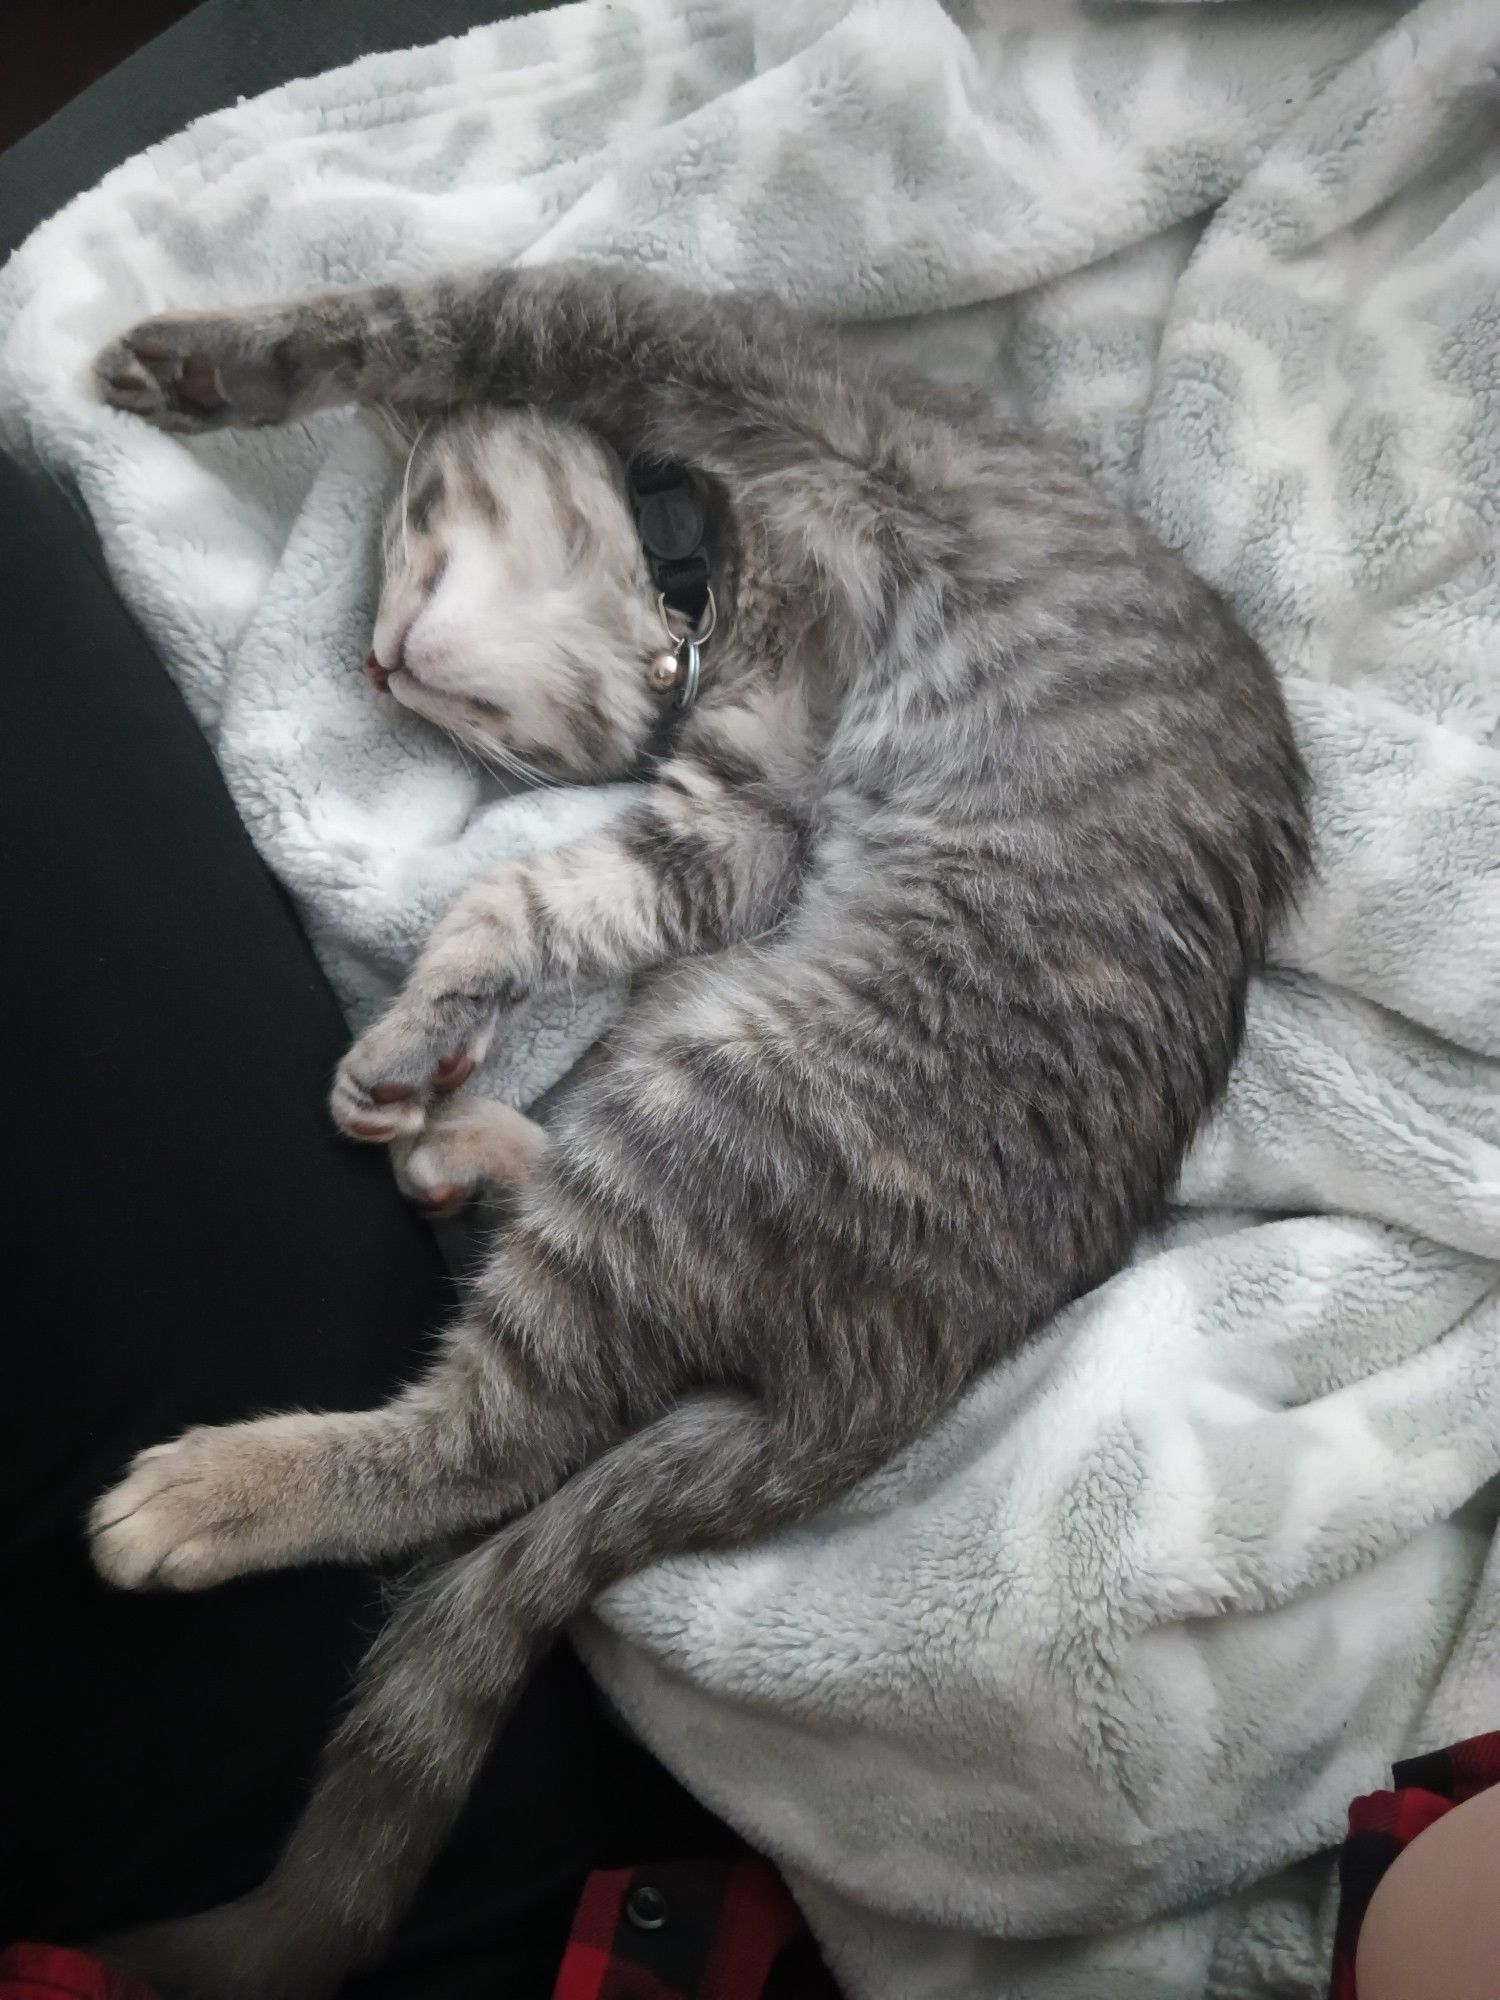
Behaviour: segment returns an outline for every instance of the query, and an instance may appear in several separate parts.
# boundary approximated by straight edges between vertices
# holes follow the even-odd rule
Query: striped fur
[[[351,1050],[335,1087],[335,1115],[361,1136],[431,1149],[470,1114],[450,1095],[520,993],[606,973],[636,976],[631,1009],[545,1139],[522,1119],[464,1137],[476,1177],[509,1181],[516,1206],[432,1374],[385,1410],[200,1431],[145,1457],[94,1514],[96,1559],[115,1581],[194,1587],[249,1568],[331,1557],[365,1561],[469,1538],[411,1587],[374,1650],[306,1813],[267,1885],[238,1905],[125,1941],[120,1955],[180,1991],[263,1996],[322,1992],[379,1947],[448,1828],[534,1650],[607,1583],[673,1550],[729,1546],[817,1508],[888,1457],[1067,1301],[1112,1272],[1161,1205],[1237,1050],[1247,979],[1305,862],[1304,776],[1269,668],[1211,592],[1047,443],[1003,427],[981,401],[881,372],[769,308],[559,267],[342,296],[255,313],[151,321],[100,357],[104,395],[172,430],[280,421],[341,400],[393,407],[421,438],[396,524],[376,652],[395,692],[445,726],[552,771],[599,778],[637,766],[661,717],[646,671],[659,634],[620,492],[619,457],[641,447],[694,465],[725,551],[722,618],[700,704],[622,822],[590,843],[476,883],[439,927],[392,1012]],[[485,611],[485,564],[508,579],[506,609]]]

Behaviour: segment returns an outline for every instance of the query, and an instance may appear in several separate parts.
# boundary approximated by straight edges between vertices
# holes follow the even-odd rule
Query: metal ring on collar
[[[713,590],[710,586],[707,591],[705,607],[694,630],[678,633],[672,622],[674,614],[667,604],[664,592],[658,594],[658,610],[664,627],[675,645],[694,643],[700,646],[706,643],[716,629],[717,607]]]
[[[675,706],[680,710],[684,710],[690,706],[697,694],[701,677],[702,643],[695,637],[685,641],[684,670],[683,677],[675,698]]]
[[[663,625],[681,660],[682,674],[675,698],[675,706],[679,711],[689,707],[697,695],[701,679],[702,649],[717,627],[717,605],[711,587],[708,591],[704,610],[693,630],[679,634],[672,623],[672,614],[666,602],[665,593],[658,594],[658,606]]]

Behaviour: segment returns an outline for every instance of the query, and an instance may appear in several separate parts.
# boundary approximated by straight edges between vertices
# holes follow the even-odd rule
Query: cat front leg
[[[351,1137],[372,1142],[415,1141],[432,1115],[484,1059],[509,1010],[526,994],[621,978],[760,935],[773,926],[795,898],[811,837],[804,719],[797,701],[773,692],[695,716],[680,748],[634,805],[607,832],[526,863],[509,863],[475,881],[438,925],[390,1011],[356,1042],[339,1067],[330,1100],[334,1121]]]
[[[531,865],[505,864],[474,881],[437,925],[393,1005],[353,1045],[337,1068],[329,1106],[335,1123],[352,1139],[377,1143],[418,1139],[432,1111],[458,1089],[485,1059],[502,1016],[524,999],[543,973],[537,950],[536,893]]]
[[[449,1337],[448,1351],[423,1380],[382,1409],[325,1414],[295,1413],[194,1430],[142,1453],[92,1510],[89,1526],[94,1566],[117,1587],[192,1590],[241,1574],[316,1561],[373,1562],[496,1522],[551,1487],[608,1427],[597,1413],[607,1405],[558,1371],[544,1381],[487,1326],[462,1322]]]
[[[402,288],[390,285],[308,299],[228,311],[166,314],[144,320],[104,347],[94,361],[94,383],[102,401],[172,433],[193,434],[225,428],[255,428],[286,423],[318,409],[354,400],[369,380],[399,380],[414,398],[448,380],[440,347],[424,352],[423,335]]]

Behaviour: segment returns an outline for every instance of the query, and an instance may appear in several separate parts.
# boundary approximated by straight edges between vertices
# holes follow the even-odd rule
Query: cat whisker
[[[543,773],[500,745],[483,739],[475,731],[466,732],[465,740],[482,766],[496,777],[509,776],[541,788],[554,788],[558,781]]]
[[[454,747],[466,771],[472,775],[474,771],[474,765],[461,738],[454,734],[451,739]]]
[[[409,491],[414,460],[423,439],[433,420],[429,417],[420,426],[414,438],[404,466],[400,500],[400,510],[403,560],[410,561]]]

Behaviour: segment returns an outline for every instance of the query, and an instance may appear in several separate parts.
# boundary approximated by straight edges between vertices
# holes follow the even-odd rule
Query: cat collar
[[[671,650],[653,661],[650,671],[651,684],[662,692],[676,688],[675,708],[687,709],[697,694],[701,673],[701,652],[716,623],[706,522],[684,466],[668,460],[635,458],[627,466],[629,497],[640,540],[658,597],[658,605]]]

